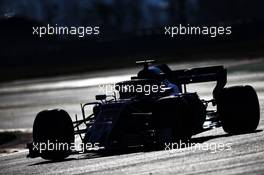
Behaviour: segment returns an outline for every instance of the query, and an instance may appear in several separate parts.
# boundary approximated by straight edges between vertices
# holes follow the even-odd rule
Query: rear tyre
[[[39,112],[36,117],[33,126],[33,142],[38,145],[43,144],[41,148],[47,148],[41,151],[39,149],[40,156],[45,159],[50,160],[56,161],[64,159],[69,156],[71,152],[70,148],[72,143],[74,143],[74,130],[73,126],[72,121],[69,115],[66,111],[58,109],[52,110],[47,110]]]
[[[236,86],[225,88],[221,91],[217,100],[217,111],[222,122],[222,126],[225,132],[232,134],[247,133],[255,131],[259,123],[260,118],[260,114],[259,103],[257,95],[253,87],[247,85],[245,86]]]

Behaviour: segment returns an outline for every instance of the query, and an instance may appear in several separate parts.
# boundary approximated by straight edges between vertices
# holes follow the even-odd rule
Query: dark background
[[[74,1],[52,0],[0,0],[0,81],[8,81],[16,79],[61,75],[105,69],[110,69],[134,66],[134,60],[154,59],[164,62],[190,61],[198,59],[235,59],[259,57],[263,55],[264,34],[264,15],[262,14],[264,2],[260,0],[148,0],[78,0]],[[170,38],[164,35],[164,26],[181,24],[216,26],[232,26],[232,35],[213,38],[206,36],[185,36]],[[32,34],[32,26],[41,26],[48,24],[63,26],[100,26],[100,34],[97,38],[89,36],[82,38],[71,36],[51,36],[40,38]]]

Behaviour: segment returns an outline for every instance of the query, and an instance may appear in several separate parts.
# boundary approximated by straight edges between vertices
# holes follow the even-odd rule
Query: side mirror
[[[107,96],[104,94],[102,95],[96,95],[95,98],[97,100],[105,100]]]

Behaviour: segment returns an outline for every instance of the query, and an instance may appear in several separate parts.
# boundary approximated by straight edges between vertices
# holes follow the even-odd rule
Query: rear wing
[[[226,69],[222,66],[212,66],[210,67],[204,67],[189,69],[176,70],[172,71],[167,75],[169,80],[173,83],[177,84],[181,89],[181,92],[183,87],[185,92],[186,92],[186,84],[197,83],[216,81],[216,85],[213,91],[213,95],[215,99],[216,99],[220,90],[223,89],[226,84],[227,80],[227,73]]]

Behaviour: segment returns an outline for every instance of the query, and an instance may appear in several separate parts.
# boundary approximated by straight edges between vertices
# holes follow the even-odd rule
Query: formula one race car
[[[250,85],[242,86],[225,87],[227,79],[227,74],[226,69],[222,66],[217,66],[178,70],[172,70],[165,64],[151,66],[152,60],[136,62],[144,67],[136,76],[127,81],[120,82],[115,85],[115,90],[119,93],[112,95],[96,95],[96,102],[86,103],[81,105],[82,119],[78,120],[76,114],[76,121],[72,122],[72,119],[66,111],[61,109],[45,110],[38,113],[33,124],[33,143],[28,143],[29,153],[28,157],[40,157],[51,160],[61,160],[69,156],[70,154],[97,151],[105,151],[109,152],[121,150],[126,150],[130,148],[137,147],[147,151],[151,150],[162,149],[167,142],[187,141],[194,135],[216,127],[222,126],[225,132],[229,134],[237,134],[254,132],[258,125],[260,117],[259,101],[255,90]],[[187,92],[186,84],[208,82],[208,81],[216,81],[216,85],[212,92],[212,100],[206,100],[200,99],[196,92]],[[82,152],[74,147],[75,139],[79,135],[82,142]],[[208,110],[208,104],[217,107],[213,110]],[[91,115],[86,114],[90,106]]]

